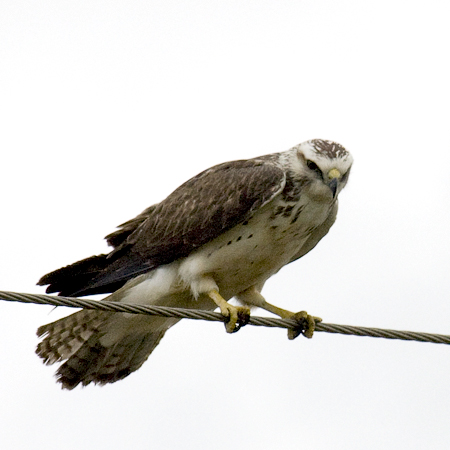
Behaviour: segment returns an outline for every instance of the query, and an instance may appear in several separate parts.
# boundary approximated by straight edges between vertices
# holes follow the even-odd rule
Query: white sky
[[[327,237],[304,259],[285,268],[267,284],[264,294],[271,302],[292,310],[305,309],[329,322],[450,334],[450,246],[449,41],[449,7],[447,1],[252,1],[113,1],[0,1],[0,110],[1,194],[0,290],[44,293],[35,283],[44,273],[107,249],[101,238],[200,171],[215,163],[280,151],[311,138],[333,139],[345,145],[356,158],[348,188],[341,194],[338,220]],[[71,311],[63,309],[50,313],[50,307],[0,302],[0,447],[7,449],[236,449],[314,448],[321,449],[448,449],[450,401],[450,349],[442,345],[391,341],[317,333],[313,340],[288,341],[284,330],[248,327],[230,337],[220,324],[184,321],[171,330],[143,367],[125,380],[109,386],[62,391],[52,378],[56,367],[45,367],[34,354],[37,327]]]

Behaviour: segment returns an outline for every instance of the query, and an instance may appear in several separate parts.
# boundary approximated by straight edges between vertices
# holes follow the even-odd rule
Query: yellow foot
[[[237,307],[230,304],[227,304],[226,308],[221,310],[222,315],[226,317],[225,326],[227,333],[234,333],[238,331],[249,322],[250,316],[250,309],[245,307]]]
[[[225,328],[228,333],[233,333],[238,331],[249,322],[250,316],[250,312],[249,308],[243,307],[237,307],[228,303],[216,290],[211,290],[208,294],[211,299],[219,306],[221,313],[225,318]]]
[[[289,318],[297,321],[298,325],[296,328],[290,329],[288,331],[288,337],[291,341],[301,334],[308,338],[312,338],[315,328],[316,323],[322,322],[321,318],[309,315],[306,311],[300,311],[300,312],[292,314]]]

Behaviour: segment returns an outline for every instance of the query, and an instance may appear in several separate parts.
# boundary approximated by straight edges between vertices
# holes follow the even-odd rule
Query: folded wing
[[[182,185],[160,203],[152,206],[136,217],[120,226],[119,230],[105,237],[114,248],[111,253],[93,256],[45,275],[39,280],[38,285],[48,285],[47,292],[58,292],[62,295],[75,296],[113,292],[125,284],[129,279],[180,258],[188,256],[194,250],[252,216],[254,212],[266,204],[285,187],[285,173],[272,160],[262,158],[234,161],[215,166],[199,174]]]

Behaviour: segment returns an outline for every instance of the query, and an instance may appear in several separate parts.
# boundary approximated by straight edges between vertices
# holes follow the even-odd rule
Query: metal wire
[[[200,320],[224,322],[225,318],[221,314],[202,310],[145,305],[134,305],[116,302],[104,301],[66,297],[0,291],[0,300],[37,304],[101,310],[106,311],[139,314],[143,314]],[[428,333],[404,331],[323,323],[317,323],[314,331],[348,335],[373,337],[444,344],[450,344],[450,336]],[[269,318],[256,316],[251,316],[248,325],[269,327],[288,328],[296,328],[298,325],[296,321],[288,319]]]

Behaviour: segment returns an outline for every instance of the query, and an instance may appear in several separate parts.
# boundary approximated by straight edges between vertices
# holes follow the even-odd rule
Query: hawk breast
[[[253,285],[262,285],[271,276],[279,271],[282,267],[290,262],[301,252],[302,248],[309,240],[311,236],[327,219],[330,214],[331,204],[316,203],[298,195],[297,201],[286,201],[282,194],[278,196],[259,210],[249,219],[234,227],[192,253],[181,263],[180,272],[184,274],[188,273],[190,278],[200,277],[205,274],[211,275],[218,285],[222,296],[230,298]]]

